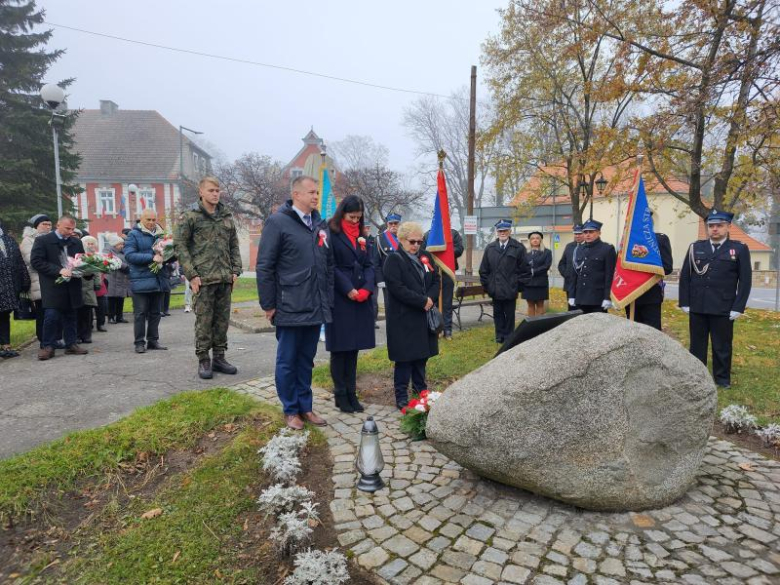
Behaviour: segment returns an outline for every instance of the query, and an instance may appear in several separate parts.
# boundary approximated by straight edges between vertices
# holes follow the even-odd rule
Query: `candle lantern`
[[[361,432],[361,437],[356,462],[356,467],[360,474],[357,486],[359,490],[367,492],[375,492],[385,487],[384,480],[379,476],[384,467],[384,461],[380,447],[378,426],[373,418],[369,416],[364,423]]]

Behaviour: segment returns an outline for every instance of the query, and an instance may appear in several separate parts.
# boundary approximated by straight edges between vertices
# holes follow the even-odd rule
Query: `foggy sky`
[[[401,0],[379,3],[369,1],[299,2],[272,2],[257,0],[137,0],[125,3],[101,0],[38,0],[38,6],[46,10],[46,21],[136,40],[302,69],[394,87],[445,94],[469,83],[470,65],[479,65],[480,44],[499,29],[497,8],[507,5],[506,0]],[[203,138],[218,147],[231,160],[249,151],[270,155],[286,163],[302,147],[301,139],[311,127],[328,143],[352,134],[369,135],[389,148],[391,166],[404,172],[415,163],[414,146],[401,124],[403,111],[417,96],[277,70],[183,54],[93,36],[55,27],[49,47],[67,49],[66,54],[48,71],[47,83],[74,76],[76,80],[69,90],[68,107],[96,109],[101,99],[113,99],[121,109],[156,109],[174,125],[184,125],[204,132]]]

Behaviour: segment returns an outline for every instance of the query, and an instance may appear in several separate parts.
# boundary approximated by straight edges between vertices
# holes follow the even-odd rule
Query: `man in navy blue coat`
[[[567,291],[569,306],[583,311],[583,313],[604,312],[611,308],[610,293],[617,257],[614,246],[604,242],[600,239],[602,223],[591,219],[583,224],[584,243],[574,249],[572,258],[573,278]]]
[[[717,385],[728,388],[730,384],[733,332],[734,321],[744,313],[752,285],[752,269],[749,250],[745,244],[729,239],[729,232],[734,214],[713,209],[706,218],[709,239],[695,241],[690,247],[680,274],[679,305],[684,312],[689,315],[690,352],[706,365],[708,354],[708,340],[712,339],[713,376]]]
[[[277,392],[282,403],[287,426],[295,430],[303,430],[305,421],[318,426],[325,426],[327,422],[313,412],[313,399],[311,385],[313,364],[322,324],[332,322],[334,279],[333,255],[326,224],[318,212],[319,194],[317,180],[307,176],[299,176],[292,182],[292,198],[279,208],[265,223],[259,246],[256,268],[257,287],[261,306],[270,322],[275,325],[278,343],[275,376]]]

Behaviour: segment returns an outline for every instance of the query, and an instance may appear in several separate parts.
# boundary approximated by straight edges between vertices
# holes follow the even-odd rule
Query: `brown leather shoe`
[[[323,419],[313,412],[308,412],[301,415],[304,420],[316,426],[322,427],[327,426],[327,422]]]
[[[42,361],[52,359],[55,355],[55,349],[52,347],[45,347],[38,350],[38,359]]]
[[[285,422],[288,428],[295,430],[303,430],[304,426],[304,423],[300,416],[296,414],[297,415],[285,415]]]
[[[85,355],[89,353],[86,349],[80,347],[77,343],[66,348],[64,352],[67,355]]]

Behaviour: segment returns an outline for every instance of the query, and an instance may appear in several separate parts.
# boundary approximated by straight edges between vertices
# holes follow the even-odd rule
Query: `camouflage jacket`
[[[240,275],[242,271],[242,264],[236,227],[232,215],[222,203],[218,203],[214,214],[209,214],[200,202],[197,208],[187,211],[180,217],[174,238],[176,255],[187,279],[191,280],[196,277],[200,277],[202,284],[232,283],[233,275]]]

